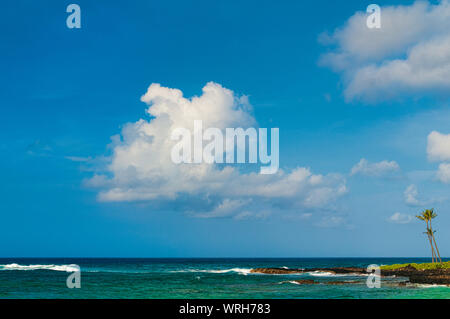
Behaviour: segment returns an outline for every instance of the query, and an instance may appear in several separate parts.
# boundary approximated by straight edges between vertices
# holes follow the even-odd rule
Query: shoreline
[[[443,285],[450,286],[450,269],[417,269],[409,265],[395,269],[381,269],[381,277],[404,277],[408,279],[404,284],[410,283],[415,284]],[[318,272],[329,273],[335,275],[352,275],[359,276],[363,275],[365,276],[369,275],[365,268],[357,267],[337,267],[315,268],[303,268],[291,269],[272,267],[267,268],[255,268],[250,271],[250,273],[266,274],[296,274]],[[312,284],[319,283],[312,280],[299,280],[298,283],[303,284]],[[339,284],[350,283],[352,282],[339,282]]]

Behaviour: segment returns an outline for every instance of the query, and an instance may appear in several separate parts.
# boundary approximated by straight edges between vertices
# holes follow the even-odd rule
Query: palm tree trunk
[[[431,239],[431,238],[428,234],[428,237],[430,244],[432,252],[432,263],[436,262],[435,261],[435,254],[433,246]]]
[[[433,240],[434,246],[436,247],[436,251],[438,256],[439,256],[439,262],[442,262],[441,255],[439,252],[439,249],[437,248],[436,239],[434,237],[433,228],[431,228],[431,220],[430,223],[431,237]],[[436,257],[436,263],[437,261],[437,255]]]
[[[426,233],[429,240],[430,246],[431,246],[432,254],[432,263],[436,262],[435,261],[435,254],[432,242],[430,237],[429,230],[429,220],[426,220],[427,233]]]
[[[436,241],[434,236],[433,234],[433,239],[435,247],[436,248],[437,254],[439,257],[439,262],[443,262],[442,261],[439,250],[438,249]]]
[[[436,250],[437,254],[439,257],[439,262],[442,262],[439,250],[438,249],[437,245],[434,235],[432,228],[431,221],[430,219],[430,226],[431,234]],[[437,262],[437,258],[436,256],[436,260]]]

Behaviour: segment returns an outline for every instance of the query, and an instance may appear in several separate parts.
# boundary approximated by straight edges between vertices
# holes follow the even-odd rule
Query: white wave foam
[[[291,280],[293,281],[282,281],[277,283],[280,284],[284,284],[286,283],[298,285],[303,285],[306,283],[301,283],[297,281]],[[309,284],[311,283],[307,283],[305,284]],[[317,281],[316,283],[318,283]],[[312,282],[311,284],[313,284]]]
[[[11,264],[0,265],[0,270],[23,270],[27,271],[32,270],[51,270],[58,271],[75,272],[80,270],[79,266],[74,264],[66,265],[56,265],[52,264],[48,265],[20,265],[15,263],[11,263]]]
[[[438,288],[442,287],[446,288],[450,288],[450,286],[449,285],[437,284],[416,284],[415,283],[416,287],[421,288]]]
[[[203,273],[213,273],[217,274],[224,273],[235,272],[241,274],[246,275],[250,273],[252,269],[250,268],[230,268],[232,269],[215,270],[195,269],[182,270],[174,271],[171,272],[184,272]]]
[[[305,273],[312,276],[322,277],[326,277],[337,276],[339,275],[330,272],[322,271],[314,271],[310,272]]]
[[[356,277],[362,276],[364,277],[369,275],[370,274],[358,273],[354,273],[336,274],[331,272],[321,271],[313,271],[304,273],[312,276],[323,277],[353,277],[358,276]]]

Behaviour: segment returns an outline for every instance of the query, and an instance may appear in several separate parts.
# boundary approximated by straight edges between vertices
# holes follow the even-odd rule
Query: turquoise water
[[[405,280],[402,278],[382,278],[381,288],[368,289],[365,276],[334,276],[330,274],[320,273],[289,275],[272,275],[250,274],[248,270],[258,267],[280,267],[297,268],[351,266],[366,267],[370,264],[387,264],[411,262],[429,262],[426,258],[327,258],[253,259],[93,259],[80,258],[59,259],[31,259],[9,258],[0,260],[0,298],[390,298],[450,298],[450,287],[412,285],[404,287],[400,287],[394,283]],[[72,263],[81,267],[81,289],[70,289],[66,287],[66,279],[74,269]],[[291,281],[300,279],[313,279],[322,283],[318,285],[298,285]],[[330,285],[326,282],[335,281],[358,281],[347,285]]]

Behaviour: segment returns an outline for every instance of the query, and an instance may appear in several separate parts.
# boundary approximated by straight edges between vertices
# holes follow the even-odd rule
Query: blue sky
[[[432,2],[436,7],[411,1],[381,1],[381,30],[367,30],[365,9],[370,2],[352,1],[301,2],[245,1],[143,1],[78,1],[82,14],[82,29],[68,29],[65,23],[67,2],[41,1],[16,1],[2,5],[0,53],[1,149],[0,222],[0,256],[253,257],[384,256],[429,256],[423,225],[411,218],[423,208],[434,207],[439,215],[435,223],[441,255],[450,257],[449,211],[450,170],[445,164],[450,161],[448,84],[450,60],[447,23],[443,17],[449,9],[448,3]],[[210,82],[217,83],[219,93],[228,88],[237,97],[246,95],[253,109],[251,115],[260,127],[278,127],[280,131],[280,166],[288,177],[301,168],[323,179],[319,186],[295,185],[296,193],[285,195],[274,194],[278,182],[290,188],[285,179],[255,180],[269,189],[270,193],[245,196],[208,191],[208,181],[200,180],[201,189],[187,193],[175,188],[176,196],[168,196],[177,181],[165,176],[156,198],[117,200],[101,196],[118,185],[126,194],[143,193],[136,185],[144,184],[154,190],[153,178],[144,178],[142,174],[126,180],[117,177],[123,172],[108,165],[120,161],[126,165],[134,162],[130,157],[118,158],[115,151],[128,145],[111,143],[111,137],[121,133],[126,124],[143,119],[149,124],[148,106],[140,100],[152,83],[182,91],[185,98],[202,95],[202,89]],[[193,211],[204,210],[207,214],[229,202],[237,204],[237,211],[230,211],[218,218],[197,216]],[[223,189],[235,187],[236,180],[246,183],[249,178],[245,172],[237,172],[232,179],[219,179]],[[327,189],[327,193],[308,205],[307,199]],[[103,176],[103,183],[94,183],[96,176]],[[248,218],[238,218],[244,209]]]

